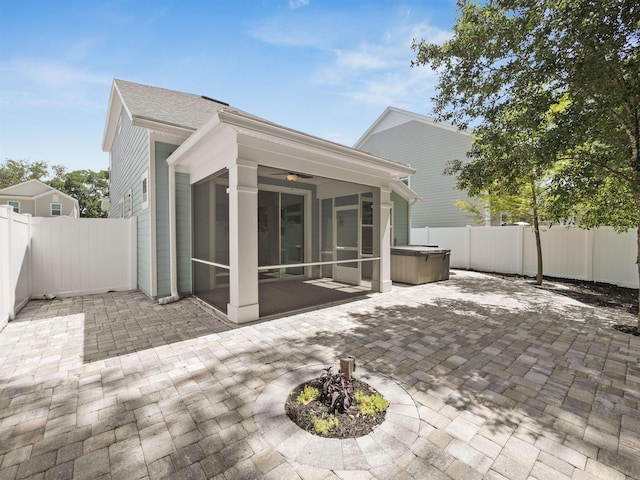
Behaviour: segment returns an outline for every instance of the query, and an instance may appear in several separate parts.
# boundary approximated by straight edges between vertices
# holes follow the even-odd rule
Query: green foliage
[[[0,189],[4,188],[30,180],[41,180],[48,175],[48,166],[46,162],[39,161],[35,162],[30,162],[26,160],[20,160],[6,159],[4,164],[0,165]]]
[[[90,170],[78,170],[66,173],[63,168],[60,173],[60,177],[54,178],[49,184],[78,200],[80,208],[80,215],[83,217],[106,217],[108,213],[101,210],[101,200],[109,196],[109,182],[108,171],[104,170],[97,172]]]
[[[297,396],[297,403],[302,405],[306,405],[317,398],[318,398],[320,392],[317,388],[307,385],[306,385],[303,392]]]
[[[621,229],[629,227],[630,219],[640,217],[640,164],[640,6],[635,2],[615,0],[570,0],[559,2],[555,0],[488,0],[479,4],[469,0],[458,0],[459,14],[452,38],[440,46],[414,39],[413,47],[417,56],[412,66],[428,65],[440,72],[435,111],[439,117],[462,127],[474,124],[479,144],[473,159],[487,152],[484,147],[505,152],[513,167],[512,173],[503,167],[503,184],[512,185],[525,174],[521,160],[529,155],[536,159],[539,174],[546,175],[549,166],[554,173],[547,181],[551,212],[557,217],[588,213],[581,221],[583,226],[610,225]],[[607,192],[624,194],[620,207],[626,212],[613,215]],[[565,161],[569,168],[555,169],[555,161]],[[497,167],[504,163],[502,157],[496,156]]]
[[[554,220],[573,218],[584,228],[608,224],[620,230],[640,227],[640,4],[627,0],[537,0],[488,0],[481,2],[458,0],[459,13],[452,38],[441,45],[415,40],[412,46],[417,55],[411,66],[428,65],[439,72],[438,92],[433,104],[438,119],[447,120],[463,128],[473,125],[476,138],[468,167],[461,162],[452,165],[449,172],[458,175],[458,185],[473,194],[519,194],[528,184],[532,208]]]
[[[314,427],[315,432],[321,435],[327,435],[329,431],[339,425],[339,420],[334,415],[330,415],[327,419],[320,419],[313,415],[312,420]]]
[[[40,161],[30,162],[23,160],[15,160],[7,159],[4,164],[0,165],[0,189],[34,179],[39,180],[78,200],[79,204],[81,217],[106,217],[108,213],[101,210],[101,199],[109,197],[109,178],[107,169],[97,172],[90,170],[79,170],[67,172],[65,167],[60,165],[53,165],[51,168],[53,172],[53,178],[47,179],[50,175],[48,163]]]
[[[381,412],[385,411],[389,405],[388,403],[379,393],[367,395],[363,391],[358,391],[355,395],[355,399],[359,407],[361,412],[366,415],[370,415]]]

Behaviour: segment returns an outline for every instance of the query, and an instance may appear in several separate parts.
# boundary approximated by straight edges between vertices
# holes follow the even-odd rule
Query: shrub
[[[338,427],[339,421],[334,415],[330,415],[328,419],[324,420],[319,418],[315,416],[312,417],[312,420],[314,427],[315,432],[321,435],[327,435],[329,431],[333,428]]]
[[[301,405],[306,405],[312,401],[314,401],[319,395],[319,391],[317,388],[307,385],[306,385],[303,392],[298,395],[297,399],[297,403]]]
[[[367,395],[360,391],[355,393],[355,399],[359,406],[361,412],[366,415],[371,415],[376,413],[385,411],[389,404],[379,393]]]
[[[337,411],[342,412],[346,411],[354,401],[354,387],[351,381],[343,374],[339,372],[334,374],[331,367],[327,367],[320,377],[323,384],[323,401],[329,403],[329,413],[333,414]]]

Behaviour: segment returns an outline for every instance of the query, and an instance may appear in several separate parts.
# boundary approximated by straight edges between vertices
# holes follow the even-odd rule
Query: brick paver
[[[454,271],[449,281],[413,287],[395,286],[392,292],[333,307],[236,328],[217,320],[208,309],[191,297],[162,307],[137,292],[112,293],[49,301],[32,301],[0,334],[0,479],[43,478],[157,479],[162,478],[387,479],[540,479],[547,478],[632,480],[640,478],[640,338],[616,332],[611,324],[636,322],[633,316],[586,306],[564,296],[551,284],[539,289],[521,280],[503,280],[472,272]],[[284,417],[255,416],[259,402],[282,402],[282,378],[301,367],[335,365],[344,354],[356,355],[358,366],[397,387],[410,399],[390,391],[390,418],[372,436],[330,443],[305,434]]]

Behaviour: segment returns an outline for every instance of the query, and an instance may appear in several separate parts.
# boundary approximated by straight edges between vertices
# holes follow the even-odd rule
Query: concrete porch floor
[[[127,479],[187,478],[360,479],[627,479],[640,479],[640,339],[611,329],[611,324],[636,322],[634,317],[584,305],[563,296],[559,288],[538,288],[519,280],[508,281],[472,272],[454,271],[449,281],[412,287],[395,286],[393,291],[341,305],[235,328],[219,321],[195,298],[160,307],[137,292],[113,293],[50,301],[32,301],[0,334],[0,479],[28,478]],[[291,442],[296,429],[263,413],[277,408],[292,370],[335,364],[342,354],[356,355],[358,364],[388,387],[398,406],[378,434],[343,443],[341,452],[329,441]]]
[[[266,318],[276,315],[290,314],[299,311],[312,309],[325,308],[329,305],[344,303],[355,300],[371,292],[370,285],[356,286],[336,282],[329,278],[307,279],[292,278],[284,280],[260,282],[258,287],[260,318]],[[229,286],[223,286],[214,290],[198,293],[197,296],[222,312],[226,311],[229,300]]]

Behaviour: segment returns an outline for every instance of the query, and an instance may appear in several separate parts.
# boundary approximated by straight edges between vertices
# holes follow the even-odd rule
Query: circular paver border
[[[419,436],[420,420],[417,407],[411,396],[393,380],[358,366],[353,376],[369,384],[381,393],[390,402],[384,422],[368,435],[356,438],[340,439],[320,437],[305,431],[288,418],[285,411],[285,401],[293,389],[299,385],[320,376],[325,365],[307,365],[295,369],[281,376],[264,387],[254,406],[253,418],[258,430],[269,444],[289,460],[314,467],[332,470],[368,470],[389,464],[409,450]]]

